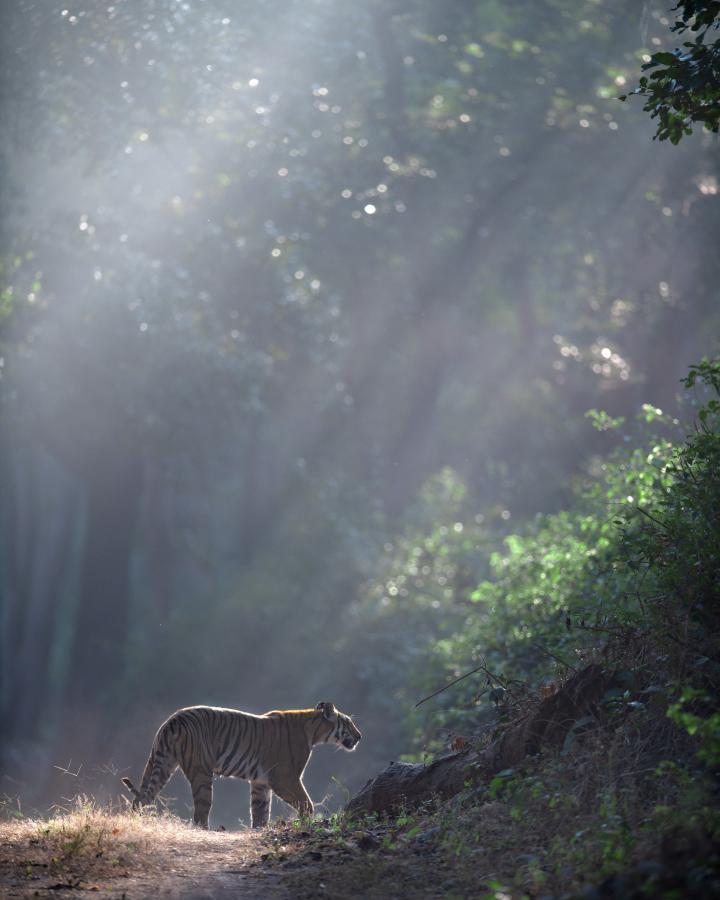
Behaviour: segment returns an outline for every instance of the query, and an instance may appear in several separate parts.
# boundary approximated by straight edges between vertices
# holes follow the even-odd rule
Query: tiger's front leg
[[[296,782],[287,782],[280,784],[273,784],[273,790],[282,800],[295,808],[301,817],[308,817],[312,816],[314,809],[313,804],[301,781],[297,780]]]
[[[272,798],[272,791],[267,783],[254,781],[251,784],[251,823],[253,828],[260,828],[264,827],[268,824],[269,820]]]

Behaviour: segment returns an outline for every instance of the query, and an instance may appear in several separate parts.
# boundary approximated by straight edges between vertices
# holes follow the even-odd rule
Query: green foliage
[[[625,422],[625,417],[611,417],[606,411],[593,409],[587,412],[586,416],[592,423],[594,428],[599,431],[616,430],[620,428]]]
[[[491,779],[488,785],[488,792],[491,799],[497,799],[503,792],[507,792],[511,786],[511,780],[515,774],[514,769],[506,769],[501,771]]]
[[[700,391],[695,425],[683,443],[675,444],[668,437],[634,438],[644,446],[617,449],[606,459],[593,461],[589,475],[578,484],[572,509],[538,517],[520,533],[509,534],[500,542],[485,530],[490,516],[470,516],[446,498],[463,494],[448,471],[438,480],[442,493],[427,489],[420,523],[389,545],[384,575],[368,584],[364,615],[383,623],[383,637],[396,647],[395,658],[410,676],[417,700],[479,665],[482,670],[426,702],[408,717],[409,726],[424,744],[437,748],[456,734],[483,736],[503,721],[510,707],[543,682],[549,672],[561,675],[595,655],[610,638],[625,647],[648,646],[669,679],[683,676],[689,665],[703,667],[708,678],[717,678],[715,656],[720,576],[720,405],[720,363],[707,361],[691,368],[683,387]],[[658,672],[651,684],[628,671],[618,673],[607,699],[608,714],[621,714],[659,700]],[[672,436],[678,421],[647,403],[639,417],[643,429],[661,427]],[[570,752],[576,733],[570,731],[563,753]],[[433,504],[437,512],[431,528],[426,523]],[[595,413],[595,420],[604,428],[609,418]]]
[[[643,109],[659,120],[655,137],[661,140],[668,139],[676,145],[683,136],[691,134],[694,124],[700,124],[715,134],[720,127],[720,37],[713,41],[708,39],[720,28],[720,3],[715,0],[682,0],[674,8],[680,15],[670,30],[677,33],[693,32],[695,39],[683,42],[683,49],[654,52],[642,68],[651,74],[640,78],[638,87],[630,92],[647,98]]]
[[[541,517],[501,539],[483,530],[489,517],[471,516],[458,478],[447,470],[423,491],[423,501],[402,536],[387,546],[386,571],[367,586],[364,614],[382,618],[385,638],[400,649],[398,657],[419,698],[477,666],[480,670],[431,698],[406,718],[419,746],[439,750],[456,735],[481,743],[499,735],[509,715],[534,707],[550,679],[562,679],[570,668],[600,659],[610,678],[596,710],[572,724],[558,750],[530,758],[466,788],[431,817],[439,845],[458,866],[490,871],[506,893],[519,896],[574,891],[604,879],[644,895],[674,896],[692,883],[709,892],[717,885],[720,865],[716,849],[720,823],[715,807],[714,779],[720,763],[718,624],[720,573],[720,360],[704,359],[684,378],[684,411],[694,418],[684,438],[678,436],[678,420],[650,403],[642,405],[635,434],[622,434],[624,446],[592,460],[568,510]],[[626,424],[596,411],[590,416],[602,432],[621,433]],[[456,574],[482,572],[475,582]],[[409,703],[408,689],[393,696]],[[402,654],[412,641],[413,653]]]
[[[679,700],[668,707],[667,715],[676,725],[699,740],[698,757],[708,768],[716,771],[720,766],[720,712],[717,708],[718,698],[705,691],[686,686],[682,691]]]
[[[700,655],[714,641],[720,596],[720,402],[720,362],[706,360],[692,368],[684,383],[687,390],[701,385],[709,394],[697,412],[697,421],[686,442],[669,457],[662,483],[623,517],[620,556],[635,577],[639,602],[648,624],[659,635],[666,634],[676,646],[675,654],[685,658],[690,651]]]
[[[591,885],[618,883],[621,896],[685,896],[683,886],[698,883],[709,897],[720,872],[716,847],[720,818],[715,810],[712,780],[707,773],[698,772],[690,756],[677,763],[654,764],[662,752],[683,756],[675,732],[668,729],[663,711],[634,709],[617,719],[598,723],[572,746],[569,759],[552,753],[524,760],[516,769],[501,773],[486,784],[480,782],[442,806],[432,823],[441,830],[439,845],[455,858],[455,867],[492,872],[510,896],[579,895]],[[673,888],[679,893],[662,893]]]

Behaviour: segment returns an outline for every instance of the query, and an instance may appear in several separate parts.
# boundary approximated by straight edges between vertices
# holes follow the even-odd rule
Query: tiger
[[[251,785],[251,824],[254,829],[268,825],[273,793],[290,805],[303,817],[313,815],[314,806],[302,782],[302,776],[314,746],[325,743],[353,752],[362,736],[351,717],[337,710],[332,702],[321,702],[313,709],[271,711],[258,715],[237,710],[207,706],[195,706],[177,710],[158,729],[144,771],[140,788],[136,788],[129,778],[123,777],[122,782],[133,796],[132,809],[151,803],[179,766],[192,788],[194,810],[193,821],[198,827],[207,828],[212,802],[213,776],[234,777],[249,781]]]

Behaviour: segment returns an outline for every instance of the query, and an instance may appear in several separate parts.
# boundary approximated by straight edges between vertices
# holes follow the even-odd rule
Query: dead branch
[[[471,747],[440,757],[428,765],[394,762],[364,786],[347,806],[347,813],[390,813],[404,806],[416,805],[434,796],[445,799],[459,793],[467,783],[489,779],[500,771],[518,765],[525,757],[539,753],[541,749],[561,747],[566,735],[576,721],[595,712],[606,686],[606,675],[599,665],[590,665],[575,674],[553,695],[540,701],[534,710],[508,727],[498,738],[482,749]]]

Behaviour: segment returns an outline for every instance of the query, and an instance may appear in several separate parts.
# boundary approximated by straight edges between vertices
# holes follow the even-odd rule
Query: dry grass
[[[122,887],[123,883],[141,876],[145,879],[202,878],[209,872],[240,871],[258,858],[260,853],[256,836],[249,832],[215,832],[201,830],[169,814],[158,814],[150,810],[132,813],[98,805],[82,797],[71,808],[59,811],[49,819],[13,818],[0,823],[0,893],[12,896],[29,896],[51,890],[55,896],[64,890],[104,890],[109,886]]]

